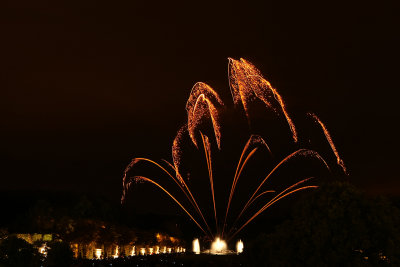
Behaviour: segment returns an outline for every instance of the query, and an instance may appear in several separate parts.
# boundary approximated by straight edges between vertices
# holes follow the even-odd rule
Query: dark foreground
[[[141,256],[130,257],[114,259],[96,260],[76,260],[72,266],[76,267],[80,266],[84,267],[85,266],[107,267],[111,266],[115,267],[122,266],[188,266],[245,266],[242,256],[238,255],[210,255],[204,254],[200,255],[186,254],[181,254],[177,255],[163,255]]]

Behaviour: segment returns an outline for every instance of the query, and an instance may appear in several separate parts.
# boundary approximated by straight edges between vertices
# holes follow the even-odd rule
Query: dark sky
[[[225,101],[230,102],[227,75],[227,57],[245,58],[253,62],[281,93],[291,113],[314,111],[325,121],[351,174],[350,178],[354,184],[371,193],[400,194],[398,125],[399,67],[399,17],[394,2],[384,1],[297,1],[221,2],[187,1],[183,3],[144,1],[10,1],[0,9],[1,36],[0,49],[1,122],[0,126],[1,190],[70,190],[120,196],[122,171],[132,157],[170,158],[170,146],[177,130],[186,121],[185,104],[192,85],[198,81],[206,82],[218,91]]]

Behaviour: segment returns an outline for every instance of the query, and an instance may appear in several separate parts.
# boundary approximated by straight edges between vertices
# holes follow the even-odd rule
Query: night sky
[[[1,57],[0,86],[1,90],[0,105],[1,122],[0,126],[1,190],[38,190],[88,192],[120,198],[123,169],[132,157],[140,156],[170,159],[170,147],[176,132],[186,119],[185,104],[194,83],[200,81],[208,83],[229,103],[230,97],[227,75],[228,57],[247,59],[256,65],[283,97],[290,113],[296,119],[297,114],[313,111],[324,120],[350,173],[349,180],[357,186],[371,194],[400,195],[400,182],[398,172],[399,153],[398,112],[399,81],[399,16],[393,2],[365,1],[323,2],[297,1],[222,2],[188,1],[182,3],[143,1],[9,1],[0,8]]]

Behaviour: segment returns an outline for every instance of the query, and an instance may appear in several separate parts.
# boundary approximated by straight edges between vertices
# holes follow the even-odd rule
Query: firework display
[[[223,123],[220,110],[226,106],[217,92],[208,85],[200,82],[193,86],[186,104],[187,123],[179,129],[172,145],[172,162],[164,160],[162,164],[146,158],[134,158],[126,168],[123,177],[123,191],[121,201],[125,201],[127,192],[131,185],[144,182],[155,185],[170,197],[183,210],[205,235],[212,239],[219,237],[229,240],[236,235],[253,220],[268,208],[283,198],[300,191],[317,188],[317,185],[310,185],[309,182],[314,180],[314,177],[300,177],[295,183],[291,183],[282,190],[264,189],[270,177],[296,158],[312,159],[329,172],[331,168],[319,152],[308,148],[302,140],[280,94],[261,74],[256,67],[244,59],[236,60],[229,58],[228,69],[229,83],[234,109],[244,111],[248,123],[252,119],[249,111],[253,102],[259,101],[279,119],[287,123],[291,136],[291,142],[295,145],[293,151],[280,159],[273,158],[274,152],[263,137],[255,134],[251,134],[240,155],[232,181],[227,183],[228,193],[228,199],[224,200],[226,207],[225,211],[218,210],[216,201],[222,201],[216,197],[219,193],[216,188],[213,167],[212,149],[213,143],[218,149],[216,153],[221,153],[225,150],[222,144],[223,134],[221,127]],[[203,213],[206,209],[203,204],[195,197],[196,188],[191,187],[187,176],[181,174],[182,160],[185,156],[182,148],[185,144],[184,138],[188,138],[198,151],[203,150],[205,157],[208,174],[208,179],[201,182],[209,183],[212,207],[206,210],[212,210],[213,216]],[[260,148],[266,149],[270,155],[269,161],[273,166],[266,176],[257,180],[257,187],[246,198],[240,201],[244,204],[237,216],[227,221],[228,216],[233,216],[231,209],[232,200],[238,187],[238,182],[244,169]],[[154,179],[139,175],[134,175],[132,168],[140,162],[147,162],[161,170],[165,175],[165,179],[171,179],[178,190],[183,193],[185,199],[180,199],[172,193],[169,187],[162,185]],[[325,125],[314,113],[307,114],[320,126],[327,142],[336,158],[336,163],[346,175],[347,170]],[[261,206],[251,213],[249,208],[267,196],[272,197]],[[202,129],[204,120],[210,122],[212,136]],[[215,227],[211,228],[210,216],[214,219]]]

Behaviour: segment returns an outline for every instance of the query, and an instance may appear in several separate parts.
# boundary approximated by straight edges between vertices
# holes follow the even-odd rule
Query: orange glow
[[[44,244],[40,247],[39,248],[39,253],[40,253],[46,256],[47,254],[47,249],[46,244]]]
[[[316,158],[322,162],[326,167],[330,171],[329,167],[323,158],[316,152],[311,150],[305,149],[300,149],[292,153],[287,156],[274,167],[268,174],[264,180],[260,183],[258,187],[245,205],[241,212],[236,220],[237,221],[248,207],[249,207],[250,203],[252,203],[254,198],[260,189],[263,185],[274,172],[283,164],[287,162],[291,159],[297,156],[311,156]]]
[[[95,249],[95,255],[97,259],[100,259],[102,254],[102,249]]]
[[[199,82],[193,86],[186,104],[187,123],[179,129],[172,143],[172,163],[164,159],[161,164],[146,158],[134,158],[124,171],[122,202],[125,200],[127,191],[132,183],[148,182],[159,188],[175,201],[179,206],[202,231],[211,240],[215,240],[213,233],[222,238],[232,238],[254,219],[269,207],[280,200],[296,192],[318,187],[314,185],[303,186],[311,178],[303,179],[280,192],[273,190],[266,190],[265,186],[270,177],[274,174],[286,163],[298,157],[317,159],[321,165],[326,167],[330,172],[330,168],[318,152],[305,148],[299,147],[297,130],[287,110],[283,99],[276,89],[264,78],[259,70],[249,62],[243,59],[237,60],[229,58],[228,70],[229,84],[235,108],[243,109],[250,127],[250,110],[254,101],[260,101],[265,104],[267,111],[280,118],[289,126],[284,127],[292,136],[289,141],[294,145],[293,150],[275,162],[275,158],[267,142],[260,136],[251,134],[242,151],[238,160],[230,189],[225,212],[224,222],[217,216],[221,213],[219,205],[217,211],[216,198],[221,205],[216,189],[218,187],[213,172],[212,148],[216,146],[221,151],[221,110],[224,104],[220,97],[209,85]],[[183,154],[183,149],[186,140],[194,144],[197,149],[203,149],[207,167],[212,203],[206,210],[213,209],[215,224],[215,231],[211,230],[206,219],[212,217],[212,213],[205,217],[189,186],[189,178],[180,174]],[[244,205],[236,219],[232,220],[233,224],[227,219],[231,208],[235,192],[238,188],[239,180],[248,163],[259,150],[266,148],[269,153],[267,160],[274,160],[264,179],[259,179],[254,186],[255,190]],[[183,192],[188,201],[180,201],[174,196],[156,180],[136,175],[129,178],[128,173],[138,162],[147,162],[162,170],[167,179],[172,179],[179,190]],[[344,164],[338,153],[330,135],[325,126],[316,115],[311,113],[310,115],[321,127],[337,159],[337,163],[346,171]],[[204,120],[208,120],[212,125],[211,137],[202,129]],[[179,252],[184,250],[180,247],[168,248],[164,247],[163,249],[158,248],[154,252],[160,251],[164,253],[174,251]],[[254,214],[249,214],[250,208],[259,204],[263,206]],[[267,193],[275,193],[270,196],[267,203],[259,203],[267,196]],[[157,240],[161,238],[160,234],[156,234]],[[201,136],[202,147],[198,144]],[[239,220],[244,224],[238,226]],[[243,249],[243,243],[239,244]],[[228,229],[227,221],[230,225]],[[227,233],[224,237],[225,229]]]
[[[272,87],[270,83],[265,79],[257,68],[249,62],[241,58],[240,60],[235,60],[229,57],[229,79],[232,97],[236,106],[242,103],[244,109],[247,117],[249,120],[248,106],[250,102],[257,98],[264,102],[266,106],[274,112],[278,114],[282,112],[286,119],[292,133],[294,142],[298,141],[297,132],[295,126],[286,109],[284,102],[282,98],[276,89]]]
[[[131,252],[131,256],[135,256],[136,255],[135,252],[135,246],[133,246]]]
[[[179,169],[182,155],[181,146],[182,139],[184,134],[185,134],[187,129],[187,125],[185,125],[181,127],[177,133],[177,134],[173,141],[172,150],[172,159],[175,171],[176,171],[176,175],[180,177],[179,173]]]
[[[206,225],[210,233],[208,235],[213,236],[209,227],[197,203],[190,190],[183,179],[179,174],[179,173],[173,165],[167,161],[165,161],[169,166],[173,168],[177,176],[178,177],[175,177],[159,164],[152,160],[145,158],[134,158],[130,163],[125,169],[124,171],[123,182],[123,192],[121,200],[122,203],[125,199],[126,193],[131,185],[131,181],[128,181],[127,176],[127,174],[134,165],[141,161],[144,161],[149,162],[153,164],[159,168],[169,176],[178,186],[184,193],[190,202],[195,208],[196,210],[202,218]]]
[[[163,238],[162,237],[158,232],[156,235],[157,242],[161,242]]]
[[[220,142],[221,136],[219,120],[218,112],[215,104],[223,105],[222,101],[216,92],[208,85],[204,83],[198,82],[193,87],[190,94],[187,102],[186,107],[188,118],[188,127],[189,135],[196,147],[198,147],[197,142],[195,138],[195,132],[199,125],[202,119],[208,114],[211,118],[214,130],[216,140],[219,150],[220,148]]]
[[[323,131],[326,138],[329,143],[330,146],[335,155],[337,160],[337,164],[343,169],[343,172],[347,175],[348,175],[347,170],[342,159],[341,159],[333,141],[329,132],[324,123],[313,113],[308,113],[309,117],[310,116],[319,124]]]
[[[140,176],[135,176],[134,179],[137,182],[143,181],[152,183],[153,184],[160,188],[162,190],[176,202],[183,210],[195,223],[206,235],[208,235],[207,233],[193,217],[183,206],[177,199],[164,188],[160,185],[154,181],[146,177]]]
[[[236,170],[233,180],[227,206],[226,211],[223,228],[222,232],[222,236],[223,236],[225,228],[227,218],[232,198],[239,178],[241,174],[243,169],[247,162],[257,150],[257,147],[252,150],[247,156],[243,164],[241,164],[244,156],[248,150],[251,145],[261,145],[266,147],[271,155],[272,155],[272,153],[269,147],[265,141],[264,140],[264,139],[257,135],[251,135],[242,151]]]
[[[285,194],[282,193],[286,192],[299,184],[305,181],[309,180],[310,179],[305,179],[289,187],[283,191],[266,204],[258,211],[245,223],[233,234],[232,234],[228,240],[229,240],[235,236],[238,233],[247,225],[260,214],[264,211],[269,207],[281,199],[294,193],[300,191],[307,189],[318,188],[318,186],[306,186],[299,188],[293,190]]]
[[[182,191],[184,191],[185,194],[191,203],[195,208],[198,213],[201,217],[206,226],[209,231],[210,236],[213,236],[210,228],[204,217],[204,216],[199,207],[189,188],[186,184],[182,177],[180,175],[178,171],[176,171],[176,174],[179,175],[180,179],[183,185],[183,187],[181,187]],[[172,164],[167,161],[165,161],[172,169],[176,170],[176,169]],[[185,188],[187,190],[187,194],[185,190]],[[188,195],[189,193],[190,197]]]
[[[207,136],[204,135],[200,132],[203,142],[204,149],[206,158],[209,175],[210,184],[212,196],[213,203],[214,209],[214,213],[216,226],[216,230],[218,230],[218,224],[216,207],[215,200],[214,190],[214,186],[212,170],[212,166],[211,155],[210,144]]]

